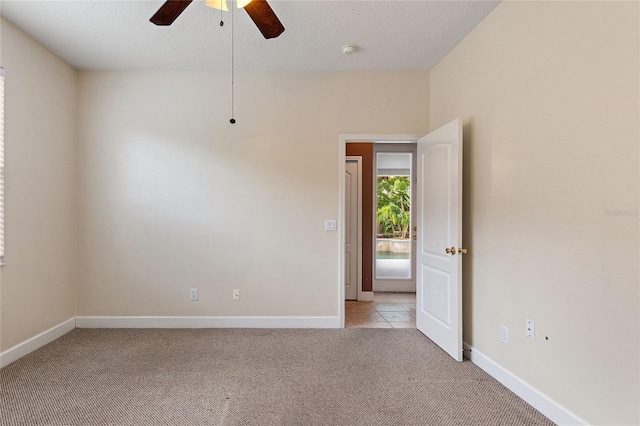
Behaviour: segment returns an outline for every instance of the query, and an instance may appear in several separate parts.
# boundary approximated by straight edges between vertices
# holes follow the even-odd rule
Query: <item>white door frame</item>
[[[345,318],[345,266],[344,262],[345,256],[345,249],[344,245],[345,237],[345,230],[344,226],[345,214],[345,187],[345,178],[344,178],[346,162],[346,143],[351,142],[392,143],[415,143],[425,134],[339,134],[339,153],[338,176],[339,181],[338,188],[338,199],[339,203],[338,216],[338,245],[339,249],[338,262],[338,309],[341,327],[344,328]],[[359,292],[363,291],[360,287]]]

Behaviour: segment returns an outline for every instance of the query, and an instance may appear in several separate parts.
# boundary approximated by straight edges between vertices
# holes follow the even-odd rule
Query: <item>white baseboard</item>
[[[470,361],[493,377],[506,387],[539,411],[553,422],[559,425],[587,425],[588,423],[564,407],[507,370],[485,355],[465,342],[463,345],[465,350],[464,354]]]
[[[372,291],[362,291],[359,296],[358,302],[359,301],[370,302],[374,301],[374,292]]]
[[[83,317],[76,317],[76,328],[83,328],[341,328],[339,316],[315,317],[190,317],[168,316],[89,316]]]
[[[15,361],[53,341],[61,337],[72,330],[76,327],[76,318],[71,318],[39,334],[0,353],[0,368],[4,367]]]

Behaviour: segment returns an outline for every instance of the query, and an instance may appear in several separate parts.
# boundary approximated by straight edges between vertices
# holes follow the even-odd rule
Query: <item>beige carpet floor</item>
[[[52,343],[0,370],[0,425],[399,425],[547,425],[553,423],[470,362],[457,363],[416,329],[343,329],[321,330],[297,329],[77,329]]]

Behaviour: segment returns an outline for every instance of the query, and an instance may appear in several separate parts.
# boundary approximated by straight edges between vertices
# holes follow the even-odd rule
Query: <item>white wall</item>
[[[6,263],[1,272],[1,328],[0,350],[5,350],[31,337],[75,316],[76,248],[77,199],[76,194],[76,112],[77,72],[7,21],[3,19],[1,23],[1,64],[6,69],[5,88],[5,230]]]
[[[591,424],[639,424],[639,217],[639,6],[637,2],[503,2],[431,71],[430,122],[432,130],[458,116],[464,120],[465,165],[465,202],[464,243],[471,251],[464,261],[464,338],[472,346]],[[536,341],[525,338],[525,319],[536,320]],[[499,325],[509,326],[511,343],[507,347],[499,341]]]
[[[78,316],[127,316],[131,315],[188,316],[338,316],[338,233],[323,231],[325,218],[338,218],[339,133],[423,133],[427,131],[429,72],[324,72],[243,74],[236,76],[235,124],[231,126],[229,75],[204,72],[80,72],[80,215]],[[190,287],[199,288],[199,302],[188,301]],[[241,288],[241,301],[232,302],[233,288]]]

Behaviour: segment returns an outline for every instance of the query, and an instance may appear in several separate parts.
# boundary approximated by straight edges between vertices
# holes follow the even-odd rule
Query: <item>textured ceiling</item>
[[[499,1],[384,1],[268,0],[286,29],[279,38],[267,40],[263,38],[244,10],[236,9],[233,14],[234,52],[236,70],[399,70],[430,69],[458,43],[487,15],[496,7]],[[1,14],[77,69],[224,70],[231,66],[231,12],[224,12],[224,27],[219,25],[222,12],[206,7],[203,0],[195,0],[170,27],[158,27],[148,21],[165,0],[121,0],[59,1],[1,0]],[[340,47],[351,43],[359,46],[359,50],[350,56],[344,55]]]

